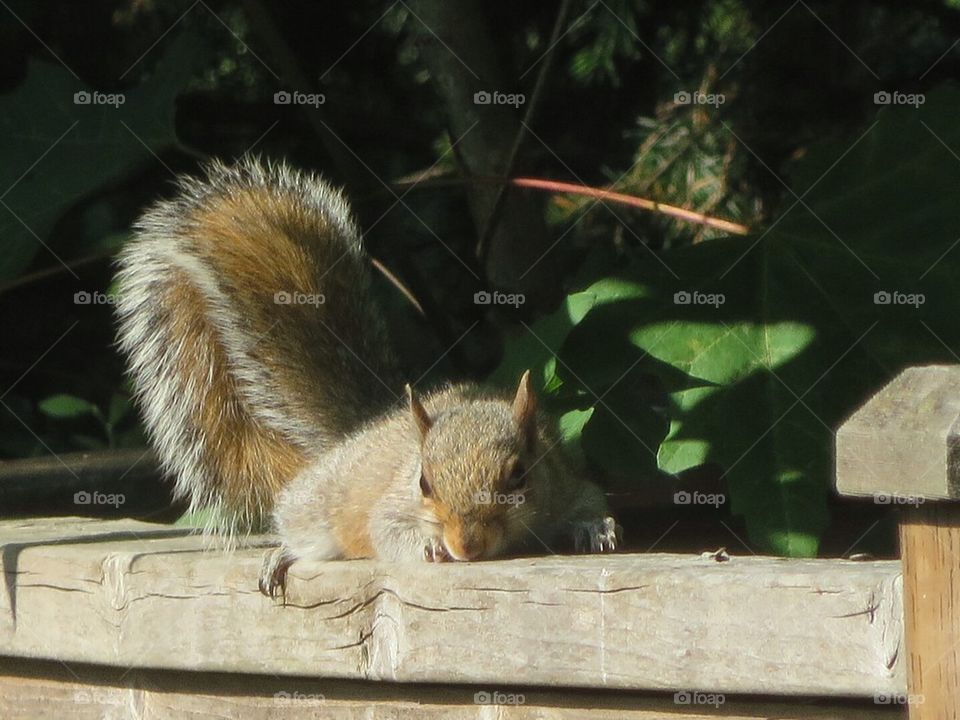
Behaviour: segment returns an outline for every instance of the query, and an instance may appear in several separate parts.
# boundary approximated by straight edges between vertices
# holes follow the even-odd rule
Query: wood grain
[[[918,499],[960,499],[960,384],[960,365],[908,367],[865,403],[838,430],[836,438],[836,489],[842,495],[871,497],[879,504],[907,507],[916,505]]]
[[[904,584],[905,635],[908,652],[908,697],[911,720],[954,720],[960,717],[960,503],[930,503],[906,512],[900,526],[901,553],[903,558]]]
[[[875,693],[904,693],[900,563],[734,557],[723,563],[697,556],[659,554],[532,558],[480,563],[391,565],[372,561],[297,563],[291,569],[286,606],[265,598],[255,588],[263,550],[246,549],[230,554],[202,551],[203,540],[157,526],[121,521],[100,523],[41,521],[0,523],[0,552],[7,582],[0,603],[0,655],[133,667],[417,682],[514,684],[577,687],[872,697]]]
[[[85,720],[162,720],[242,718],[246,720],[354,719],[387,718],[394,720],[660,720],[696,720],[721,717],[730,720],[900,720],[905,714],[896,708],[867,701],[749,699],[714,696],[711,704],[682,703],[688,697],[662,693],[554,690],[543,688],[510,686],[422,685],[144,670],[127,671],[91,666],[64,667],[58,663],[0,660],[0,716],[7,720],[34,720],[39,717]],[[515,704],[481,704],[482,694]]]

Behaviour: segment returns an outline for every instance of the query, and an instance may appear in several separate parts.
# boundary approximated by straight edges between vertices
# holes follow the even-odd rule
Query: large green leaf
[[[849,139],[816,147],[793,170],[784,211],[765,233],[752,238],[725,239],[663,254],[663,264],[649,259],[624,273],[624,280],[637,283],[636,297],[592,309],[566,339],[560,359],[586,383],[600,387],[627,372],[659,374],[671,397],[669,434],[659,446],[658,461],[662,470],[675,473],[708,462],[725,468],[734,512],[745,516],[749,534],[758,549],[791,555],[813,555],[826,522],[833,432],[848,414],[903,366],[934,361],[955,362],[960,348],[956,279],[960,271],[960,250],[953,248],[960,235],[960,124],[960,93],[950,88],[930,95],[923,107],[882,109],[875,124]],[[656,435],[654,430],[629,446],[639,464]],[[613,407],[627,382],[620,380],[604,401]],[[622,426],[634,423],[646,410],[637,407],[635,415],[620,416]],[[584,445],[600,415],[595,413],[583,428]],[[896,298],[890,305],[874,302],[878,291]],[[622,447],[609,469],[623,469]],[[681,304],[686,292],[705,302]]]
[[[533,323],[508,341],[502,362],[490,377],[488,381],[510,388],[527,368],[539,380],[541,387],[548,387],[553,394],[558,390],[558,386],[552,382],[556,371],[555,356],[571,329],[577,325],[591,309],[628,297],[634,297],[644,292],[642,286],[614,278],[598,282],[586,291],[569,295],[557,310]]]
[[[75,94],[95,92],[58,64],[32,61],[25,81],[14,92],[0,97],[0,233],[4,239],[4,251],[0,256],[0,281],[19,275],[42,249],[56,220],[78,199],[161,152],[175,142],[174,125],[175,98],[189,78],[188,71],[195,56],[196,39],[182,36],[171,42],[146,81],[123,94],[124,103],[77,104]],[[59,257],[68,258],[77,255],[79,247],[51,248]]]

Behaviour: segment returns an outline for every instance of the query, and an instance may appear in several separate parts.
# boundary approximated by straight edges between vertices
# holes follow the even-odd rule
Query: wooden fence
[[[908,370],[861,409],[838,433],[837,466],[839,491],[903,504],[902,562],[663,554],[531,558],[479,563],[391,565],[373,561],[297,563],[290,570],[285,603],[261,596],[256,583],[267,538],[252,538],[231,555],[205,549],[203,539],[178,528],[121,519],[43,518],[0,522],[0,555],[6,580],[0,598],[0,717],[157,718],[205,717],[284,718],[701,718],[957,718],[960,699],[960,529],[954,424],[960,416],[960,367]]]

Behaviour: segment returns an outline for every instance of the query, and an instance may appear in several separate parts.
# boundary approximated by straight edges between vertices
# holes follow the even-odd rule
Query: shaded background
[[[145,443],[113,343],[110,261],[143,206],[172,192],[172,178],[215,156],[229,160],[251,152],[320,171],[351,197],[371,254],[417,299],[419,310],[381,273],[376,288],[411,379],[484,378],[509,386],[523,367],[534,367],[547,405],[561,420],[564,442],[605,485],[636,549],[730,549],[796,555],[892,551],[894,506],[832,498],[832,432],[848,414],[906,364],[957,361],[956,243],[960,238],[958,97],[950,81],[957,75],[960,2],[635,2],[612,0],[549,3],[407,2],[33,2],[0,1],[0,418],[0,458],[43,457],[70,492],[38,488],[15,466],[0,512],[92,512],[164,517],[165,488],[138,469],[103,485],[128,496],[123,508],[76,507],[71,493],[88,481],[70,472],[72,451],[142,448]],[[584,194],[588,188],[606,189],[683,208],[744,227],[742,235]],[[571,183],[581,192],[507,186],[507,176]],[[481,302],[493,290],[513,303]]]

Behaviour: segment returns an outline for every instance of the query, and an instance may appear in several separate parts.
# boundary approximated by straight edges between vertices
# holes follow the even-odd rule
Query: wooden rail
[[[771,699],[748,700],[714,696],[714,703],[692,703],[676,702],[673,694],[515,687],[380,683],[339,680],[109,668],[17,660],[0,663],[0,716],[7,720],[35,720],[39,717],[66,718],[73,720],[184,720],[239,718],[243,720],[348,720],[388,718],[392,720],[665,720],[701,720],[720,717],[732,720],[897,720],[903,715],[894,705],[843,701],[793,700],[784,703]],[[512,700],[512,704],[491,705],[482,702],[486,697]]]
[[[230,555],[203,550],[202,538],[135,521],[55,520],[0,522],[0,551],[7,584],[0,602],[0,655],[119,667],[415,682],[660,690],[723,693],[870,697],[904,692],[900,563],[734,557],[723,563],[707,557],[662,554],[522,559],[480,563],[391,565],[373,561],[298,563],[291,568],[285,605],[259,595],[256,585],[263,549],[242,549]]]

